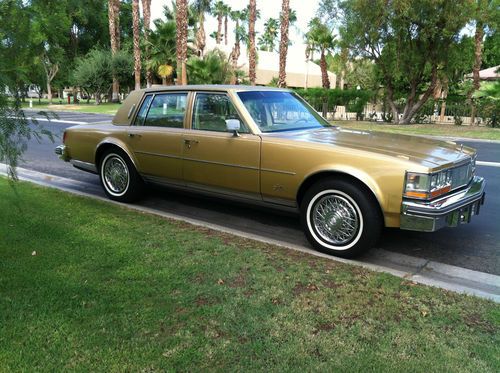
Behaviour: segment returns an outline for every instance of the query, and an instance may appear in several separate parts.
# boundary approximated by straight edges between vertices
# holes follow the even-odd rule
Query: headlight
[[[406,172],[404,195],[406,197],[420,199],[431,199],[451,191],[452,177],[451,170],[445,170],[435,173],[429,174]]]

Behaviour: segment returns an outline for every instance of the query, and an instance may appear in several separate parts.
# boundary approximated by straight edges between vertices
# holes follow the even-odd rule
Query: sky
[[[307,30],[307,26],[309,22],[315,15],[319,4],[319,0],[290,0],[290,7],[296,11],[297,17],[297,21],[294,26],[290,27],[289,36],[293,46],[301,47],[303,43],[303,35]],[[263,31],[265,21],[269,18],[279,18],[279,14],[281,10],[281,0],[257,0],[257,7],[260,11],[262,17],[256,23],[257,39]],[[171,0],[152,0],[151,7],[152,20],[159,18],[163,18],[163,7],[166,5],[171,6]],[[205,27],[207,38],[210,33],[217,30],[217,19],[211,16],[207,16]],[[240,10],[246,7],[250,1],[246,0],[225,0],[225,3],[229,5],[232,9]],[[233,29],[234,25],[231,21],[228,26],[229,31]]]

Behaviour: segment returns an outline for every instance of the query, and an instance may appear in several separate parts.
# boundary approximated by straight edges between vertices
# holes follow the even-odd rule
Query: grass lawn
[[[168,370],[254,371],[443,371],[500,372],[500,306],[489,301],[413,284],[396,277],[243,239],[132,211],[113,205],[23,183],[18,184],[14,193],[4,178],[0,178],[0,371],[79,371],[152,372]]]
[[[332,121],[331,123],[342,127],[360,130],[366,130],[413,135],[422,135],[441,136],[467,138],[495,140],[500,140],[500,128],[483,127],[460,126],[445,124],[422,124],[400,125],[396,125],[384,123],[360,121]]]
[[[95,103],[92,99],[88,105],[85,100],[81,100],[79,104],[68,104],[64,101],[60,104],[58,99],[53,99],[53,104],[49,104],[47,99],[41,99],[41,103],[38,102],[38,99],[33,99],[33,110],[60,111],[69,111],[89,113],[106,114],[110,114],[114,115],[118,109],[122,105],[117,103],[103,103],[99,105],[95,105]],[[29,109],[29,98],[27,101],[21,104],[23,108]]]

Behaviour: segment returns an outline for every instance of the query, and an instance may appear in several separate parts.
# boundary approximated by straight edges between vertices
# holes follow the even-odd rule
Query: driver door
[[[183,140],[183,174],[186,185],[191,188],[247,198],[260,200],[260,150],[261,140],[259,136],[251,134],[241,119],[230,99],[225,93],[207,92],[196,92],[194,99],[190,129],[186,131]],[[225,119],[239,119],[241,124],[239,136],[227,131]]]

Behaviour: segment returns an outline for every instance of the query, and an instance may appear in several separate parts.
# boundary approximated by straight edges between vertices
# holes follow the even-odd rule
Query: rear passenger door
[[[127,141],[139,163],[138,168],[143,177],[152,181],[183,185],[182,176],[182,163],[183,141],[185,134],[185,117],[188,93],[184,92],[151,93],[145,96],[133,124],[128,131]]]

